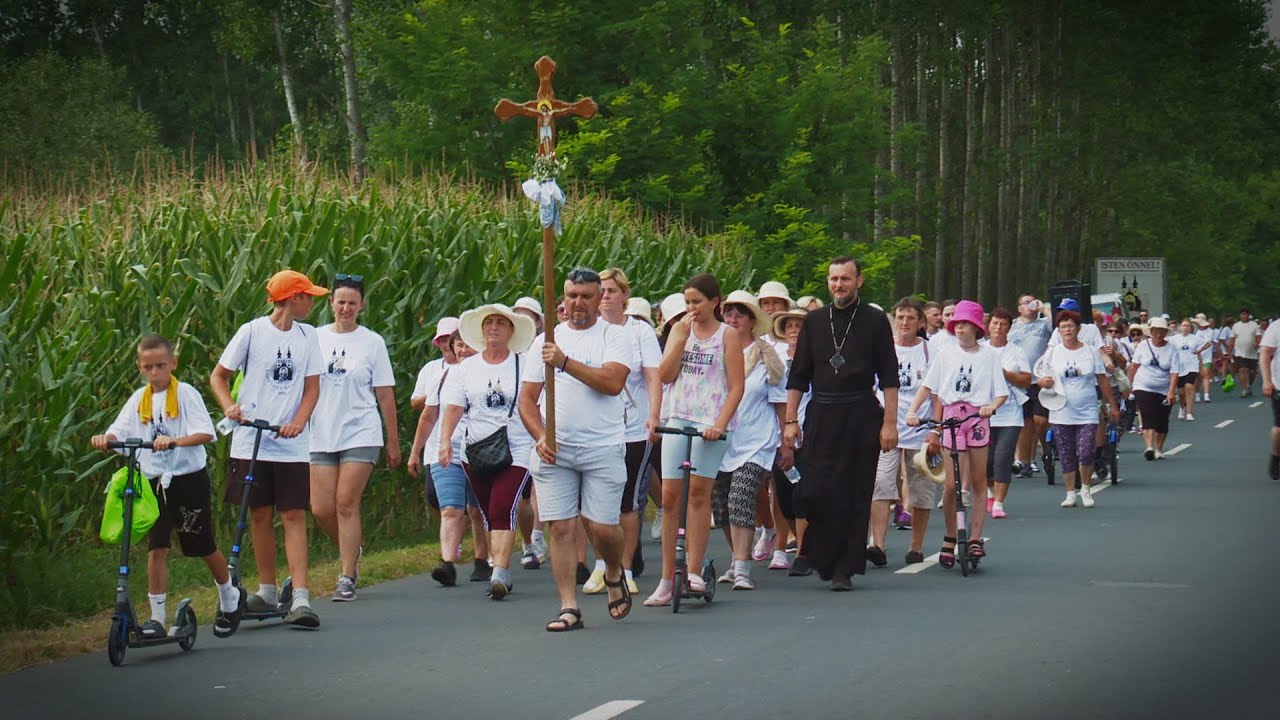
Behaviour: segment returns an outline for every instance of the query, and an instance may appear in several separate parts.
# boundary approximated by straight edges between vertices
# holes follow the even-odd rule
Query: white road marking
[[[608,720],[621,714],[642,704],[645,701],[633,700],[615,700],[603,704],[586,712],[569,719],[572,720]]]
[[[1264,403],[1261,401],[1257,401],[1252,403],[1248,406],[1251,408],[1255,408],[1260,406]]]
[[[1177,454],[1191,447],[1191,443],[1182,443],[1170,450],[1165,453],[1166,456],[1172,456]]]
[[[1235,421],[1232,419],[1222,421],[1214,426],[1217,429],[1221,429],[1227,427]]]

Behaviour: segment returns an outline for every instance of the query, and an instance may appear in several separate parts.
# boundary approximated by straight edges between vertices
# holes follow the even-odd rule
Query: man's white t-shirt
[[[530,365],[526,357],[510,352],[501,363],[491,364],[484,359],[482,354],[473,355],[452,368],[442,392],[445,405],[463,408],[467,424],[454,432],[453,440],[462,440],[462,461],[466,463],[465,444],[477,442],[506,427],[511,454],[515,465],[525,467],[534,443],[519,417],[517,406],[520,383],[517,382],[517,356],[521,381],[526,375]]]
[[[1158,347],[1148,339],[1136,346],[1132,362],[1138,366],[1132,384],[1134,389],[1166,395],[1169,389],[1170,375],[1182,375],[1182,366],[1179,353],[1170,342]]]
[[[1273,384],[1280,383],[1280,348],[1280,322],[1273,321],[1264,334],[1261,341],[1261,347],[1272,349],[1273,353],[1270,367],[1271,369],[1271,379]]]
[[[929,430],[926,426],[911,427],[906,424],[906,417],[919,388],[923,385],[933,355],[936,351],[929,340],[922,340],[911,347],[899,345],[896,341],[894,346],[898,364],[898,406],[896,412],[899,437],[898,448],[915,450],[921,447]],[[929,418],[932,414],[932,398],[926,393],[926,400],[918,411],[919,418]],[[883,406],[884,400],[882,391],[877,387],[876,392]]]
[[[930,353],[941,353],[942,350],[952,347],[958,347],[958,341],[956,337],[944,329],[927,338],[927,340],[930,344]]]
[[[1001,356],[1000,351],[987,345],[978,345],[974,352],[968,352],[956,344],[943,349],[932,358],[923,384],[932,390],[945,406],[963,402],[978,406],[990,405],[996,397],[1009,396],[1008,385],[1001,370]]]
[[[1098,350],[1086,344],[1078,348],[1072,351],[1061,345],[1050,347],[1044,358],[1052,373],[1057,391],[1066,397],[1066,405],[1060,410],[1050,410],[1049,423],[1065,425],[1085,425],[1098,423],[1097,375],[1107,373]]]
[[[1206,326],[1195,331],[1194,335],[1198,338],[1200,346],[1204,348],[1199,354],[1199,361],[1201,365],[1207,365],[1212,363],[1213,355],[1216,344],[1216,331],[1212,328]]]
[[[996,427],[1022,427],[1024,423],[1022,407],[1029,397],[1027,391],[1010,383],[1006,380],[1009,391],[1008,398],[991,418],[991,426]],[[1016,373],[1031,372],[1030,364],[1023,349],[1019,346],[1010,342],[1000,348],[996,348],[1000,353],[1002,370]]]
[[[324,369],[316,328],[308,324],[294,321],[288,331],[279,331],[265,315],[241,326],[221,355],[218,364],[230,370],[245,370],[237,401],[245,410],[246,420],[263,419],[274,425],[285,425],[293,420],[302,401],[304,378],[320,375]],[[282,462],[309,462],[309,427],[304,427],[299,435],[290,439],[276,437],[274,433],[263,430],[258,460]],[[237,459],[251,459],[256,429],[242,426],[234,430],[231,457]]]
[[[1228,352],[1229,346],[1229,342],[1232,336],[1232,331],[1231,327],[1223,326],[1216,331],[1216,337],[1218,349],[1220,353],[1225,354]]]
[[[374,390],[378,387],[394,387],[395,379],[385,342],[380,335],[362,326],[349,333],[339,333],[331,325],[317,328],[324,368],[320,380],[320,395],[311,419],[310,451],[332,453],[359,447],[381,447],[383,443],[382,421]]]
[[[784,375],[777,384],[769,384],[766,366],[761,361],[746,375],[743,396],[736,412],[736,428],[729,440],[729,446],[718,470],[731,473],[750,461],[767,471],[772,469],[774,457],[781,443],[778,413],[773,404],[785,404],[787,394]],[[743,350],[744,359],[750,347]]]
[[[443,358],[437,358],[424,364],[417,375],[414,388],[410,397],[411,402],[427,396],[429,387],[433,384],[438,385],[444,370],[445,362]]]
[[[632,362],[628,367],[629,372],[626,385],[626,390],[623,395],[626,424],[625,439],[627,443],[648,440],[648,432],[645,426],[650,410],[648,388],[644,374],[644,369],[657,369],[661,361],[662,353],[659,347],[656,335],[648,324],[633,317],[628,317],[626,322],[617,326],[627,330],[633,339]]]
[[[1234,355],[1241,358],[1258,359],[1257,340],[1261,327],[1254,320],[1247,322],[1236,322],[1232,328],[1232,334],[1235,339]]]
[[[202,397],[194,387],[184,382],[178,382],[178,417],[165,417],[164,408],[168,390],[152,393],[152,422],[147,425],[142,424],[139,411],[145,386],[134,392],[104,434],[114,435],[120,442],[134,437],[149,443],[159,436],[177,438],[199,433],[215,436],[214,426]],[[155,479],[167,471],[179,476],[205,469],[207,458],[205,446],[199,445],[188,447],[175,447],[167,451],[158,453],[150,450],[139,450],[138,458],[141,471],[144,476]]]
[[[582,447],[625,443],[624,407],[622,395],[607,395],[597,392],[557,367],[555,392],[557,441],[561,444]],[[556,326],[555,343],[570,360],[598,369],[609,363],[617,363],[629,368],[633,365],[632,336],[624,327],[612,325],[598,319],[587,330],[579,330],[568,324]],[[533,362],[523,382],[540,383],[545,382],[545,363]],[[538,335],[526,355],[531,358],[541,358],[546,335]]]

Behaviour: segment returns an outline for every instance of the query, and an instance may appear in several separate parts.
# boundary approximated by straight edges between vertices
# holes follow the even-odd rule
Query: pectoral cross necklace
[[[832,304],[832,309],[829,315],[829,322],[835,351],[828,362],[837,374],[846,363],[842,350],[854,323],[860,304],[860,299],[855,306],[848,325],[843,335],[837,343],[834,325],[834,316],[835,306]]]

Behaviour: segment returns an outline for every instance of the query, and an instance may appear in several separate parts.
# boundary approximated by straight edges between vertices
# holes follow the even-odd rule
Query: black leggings
[[[1169,422],[1172,406],[1164,404],[1166,395],[1143,390],[1135,390],[1134,394],[1141,417],[1143,429],[1155,431],[1160,434],[1167,434],[1169,430]]]

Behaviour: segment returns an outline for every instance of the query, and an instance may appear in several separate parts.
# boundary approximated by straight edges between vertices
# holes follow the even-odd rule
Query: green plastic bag
[[[100,529],[100,536],[103,541],[110,544],[118,544],[122,539],[124,522],[124,493],[127,482],[128,467],[121,467],[112,476],[105,491],[106,497],[103,517]],[[134,479],[136,493],[133,504],[131,541],[136,541],[146,536],[159,517],[158,501],[151,487],[151,483],[140,473],[136,473]]]
[[[1234,391],[1236,386],[1236,382],[1233,375],[1226,374],[1222,382],[1222,391],[1228,393]]]

